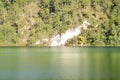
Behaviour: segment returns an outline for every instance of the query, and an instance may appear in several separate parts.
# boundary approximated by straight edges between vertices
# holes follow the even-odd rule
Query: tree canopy
[[[89,28],[88,30],[83,30],[81,34],[78,36],[74,38],[69,40],[66,44],[66,45],[71,46],[79,46],[82,44],[86,46],[119,46],[120,44],[120,0],[0,0],[0,46],[7,45],[5,46],[16,45],[33,45],[37,40],[41,40],[45,38],[49,38],[54,35],[57,34],[62,33],[69,29],[69,28],[73,28],[81,24],[85,18],[90,23]]]

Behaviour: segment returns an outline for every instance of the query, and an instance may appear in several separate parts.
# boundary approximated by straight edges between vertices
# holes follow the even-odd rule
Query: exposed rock
[[[50,45],[48,46],[60,46],[65,45],[65,44],[67,40],[79,35],[81,32],[81,28],[85,29],[86,30],[88,25],[90,24],[85,20],[82,25],[79,26],[74,29],[70,29],[68,30],[64,33],[59,34],[54,36],[50,39]]]

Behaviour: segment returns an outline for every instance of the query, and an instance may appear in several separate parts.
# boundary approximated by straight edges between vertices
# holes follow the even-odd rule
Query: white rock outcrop
[[[81,32],[81,28],[85,29],[86,30],[88,25],[90,24],[85,20],[83,23],[84,24],[82,24],[77,27],[76,28],[67,30],[65,33],[63,33],[53,36],[50,40],[50,45],[48,46],[60,46],[65,45],[65,44],[67,40],[79,35]]]

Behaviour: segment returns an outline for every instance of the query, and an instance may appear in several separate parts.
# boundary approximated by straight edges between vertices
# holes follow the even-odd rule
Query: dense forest
[[[51,37],[56,34],[62,33],[71,28],[74,28],[79,25],[85,20],[87,20],[90,24],[87,30],[82,30],[81,34],[67,41],[66,46],[80,46],[81,44],[84,46],[120,46],[120,0],[0,0],[0,46],[33,46],[36,41]],[[46,43],[42,43],[40,46],[48,45]]]

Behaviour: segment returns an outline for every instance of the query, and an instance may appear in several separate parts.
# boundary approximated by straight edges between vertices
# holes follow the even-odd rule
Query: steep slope
[[[50,40],[50,46],[64,46],[67,41],[68,40],[76,36],[77,36],[82,32],[81,29],[82,28],[86,30],[88,25],[90,24],[85,20],[83,23],[84,24],[82,24],[77,27],[76,28],[67,30],[65,33],[63,33],[53,36]]]
[[[0,0],[0,45],[3,46],[11,46],[9,45],[16,46],[23,46],[28,45],[26,46],[31,46],[35,45],[36,42],[38,44],[35,46],[48,46],[53,41],[58,42],[50,39],[52,38],[52,39],[59,34],[62,38],[63,34],[65,34],[67,30],[76,29],[76,27],[80,25],[85,20],[86,20],[91,24],[87,27],[90,29],[85,30],[81,29],[81,34],[73,38],[72,34],[71,33],[72,40],[71,38],[67,39],[65,39],[63,43],[61,41],[63,40],[59,39],[61,46],[64,42],[68,46],[79,46],[83,45],[88,46],[119,46],[120,44],[120,1],[118,0]]]

